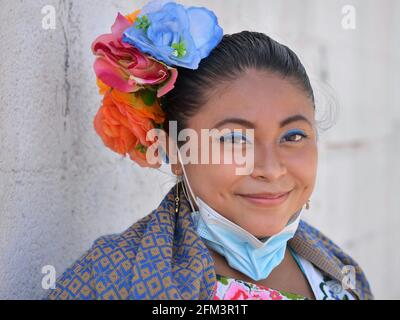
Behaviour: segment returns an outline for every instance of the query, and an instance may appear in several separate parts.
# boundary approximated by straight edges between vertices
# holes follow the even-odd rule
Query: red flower
[[[242,289],[238,289],[234,294],[231,299],[232,300],[246,300],[250,297],[249,296],[246,291]]]
[[[126,43],[122,42],[122,35],[125,30],[132,26],[132,16],[124,17],[119,13],[112,28],[112,33],[99,36],[92,45],[92,51],[97,57],[94,65],[94,69],[97,76],[105,85],[118,90],[122,92],[131,93],[150,86],[157,89],[157,97],[161,97],[173,89],[178,75],[177,70],[143,53],[136,48]]]

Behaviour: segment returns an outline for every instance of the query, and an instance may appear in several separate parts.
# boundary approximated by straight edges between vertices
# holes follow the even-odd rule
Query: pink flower
[[[272,290],[271,289],[270,296],[271,300],[282,300],[282,296],[281,295],[278,291]]]
[[[253,291],[252,294],[252,300],[271,300],[270,291],[268,290],[262,290],[260,291]]]
[[[92,45],[92,50],[97,58],[94,65],[94,69],[97,76],[104,84],[125,93],[135,92],[147,86],[157,86],[157,97],[161,97],[174,88],[178,73],[176,69],[172,68],[148,55],[144,54],[136,48],[126,43],[122,42],[122,33],[133,24],[126,18],[119,13],[115,22],[111,29],[113,33],[100,35]]]
[[[224,300],[245,300],[249,299],[249,295],[247,291],[241,286],[235,282],[232,282],[227,290],[225,294]]]

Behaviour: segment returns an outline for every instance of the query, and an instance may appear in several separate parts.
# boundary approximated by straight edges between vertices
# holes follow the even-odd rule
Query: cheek
[[[204,199],[208,202],[217,206],[217,202],[224,201],[228,198],[232,185],[241,177],[236,174],[238,166],[235,162],[237,152],[237,148],[229,148],[226,150],[220,145],[215,145],[213,150],[211,144],[209,145],[208,156],[203,159],[200,157],[202,156],[201,149],[198,150],[198,162],[206,161],[209,164],[188,164],[185,168],[188,175],[190,185],[194,193]],[[227,159],[231,159],[231,165]],[[214,161],[213,158],[213,152],[214,154]],[[238,167],[244,167],[242,165]]]
[[[191,165],[189,170],[187,170],[189,177],[191,186],[196,194],[212,203],[214,202],[213,199],[219,194],[224,194],[230,190],[230,186],[234,183],[237,178],[235,174],[236,166],[228,164],[211,164],[207,165],[199,164],[197,165]]]
[[[240,177],[237,173],[238,169],[244,167],[246,151],[237,146],[228,145],[225,149],[223,145],[216,145],[215,149],[210,148],[209,152],[208,165],[199,165],[197,169],[197,174],[202,176],[204,180],[208,181],[209,186],[211,183],[215,191],[214,186],[218,186],[221,191],[229,189],[230,186],[234,184],[236,180]]]
[[[294,178],[296,182],[300,187],[309,188],[313,189],[315,182],[317,173],[318,159],[318,155],[317,146],[312,145],[306,148],[305,148],[289,158],[287,162],[288,174]]]

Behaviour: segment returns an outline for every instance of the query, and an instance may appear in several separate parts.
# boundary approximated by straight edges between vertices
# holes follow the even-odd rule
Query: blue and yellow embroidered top
[[[218,290],[218,280],[211,255],[204,243],[194,230],[193,222],[190,216],[190,206],[186,198],[182,195],[179,212],[175,214],[174,185],[157,208],[148,215],[120,234],[115,234],[101,237],[94,242],[93,246],[65,271],[57,280],[56,289],[50,291],[46,299],[114,299],[153,300],[157,299],[212,300],[223,292]],[[369,284],[363,271],[355,261],[322,233],[302,220],[295,235],[288,243],[300,262],[304,272],[309,272],[307,279],[311,279],[315,270],[321,275],[323,283],[344,283],[348,275],[343,271],[350,266],[355,272],[354,287],[343,293],[353,299],[374,299]],[[317,300],[324,297],[316,293]]]

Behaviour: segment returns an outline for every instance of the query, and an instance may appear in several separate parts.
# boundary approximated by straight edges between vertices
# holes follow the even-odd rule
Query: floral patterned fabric
[[[309,300],[309,298],[300,295],[278,290],[263,286],[259,286],[242,280],[229,278],[216,274],[217,283],[214,300]],[[303,258],[295,254],[291,249],[290,251],[307,279],[317,300],[354,300],[353,296],[343,288],[341,284],[337,280],[333,280],[321,272],[309,262]]]
[[[287,292],[275,290],[267,287],[258,286],[254,284],[240,280],[228,278],[220,275],[216,275],[217,279],[217,289],[213,300],[305,300],[306,298],[300,295],[288,293]]]
[[[215,293],[214,300],[309,300],[309,298],[296,294],[261,286],[258,286],[252,283],[217,275],[217,289]],[[340,285],[336,282],[326,277],[317,285],[318,291],[315,298],[318,300],[354,300],[351,294],[342,289]]]

